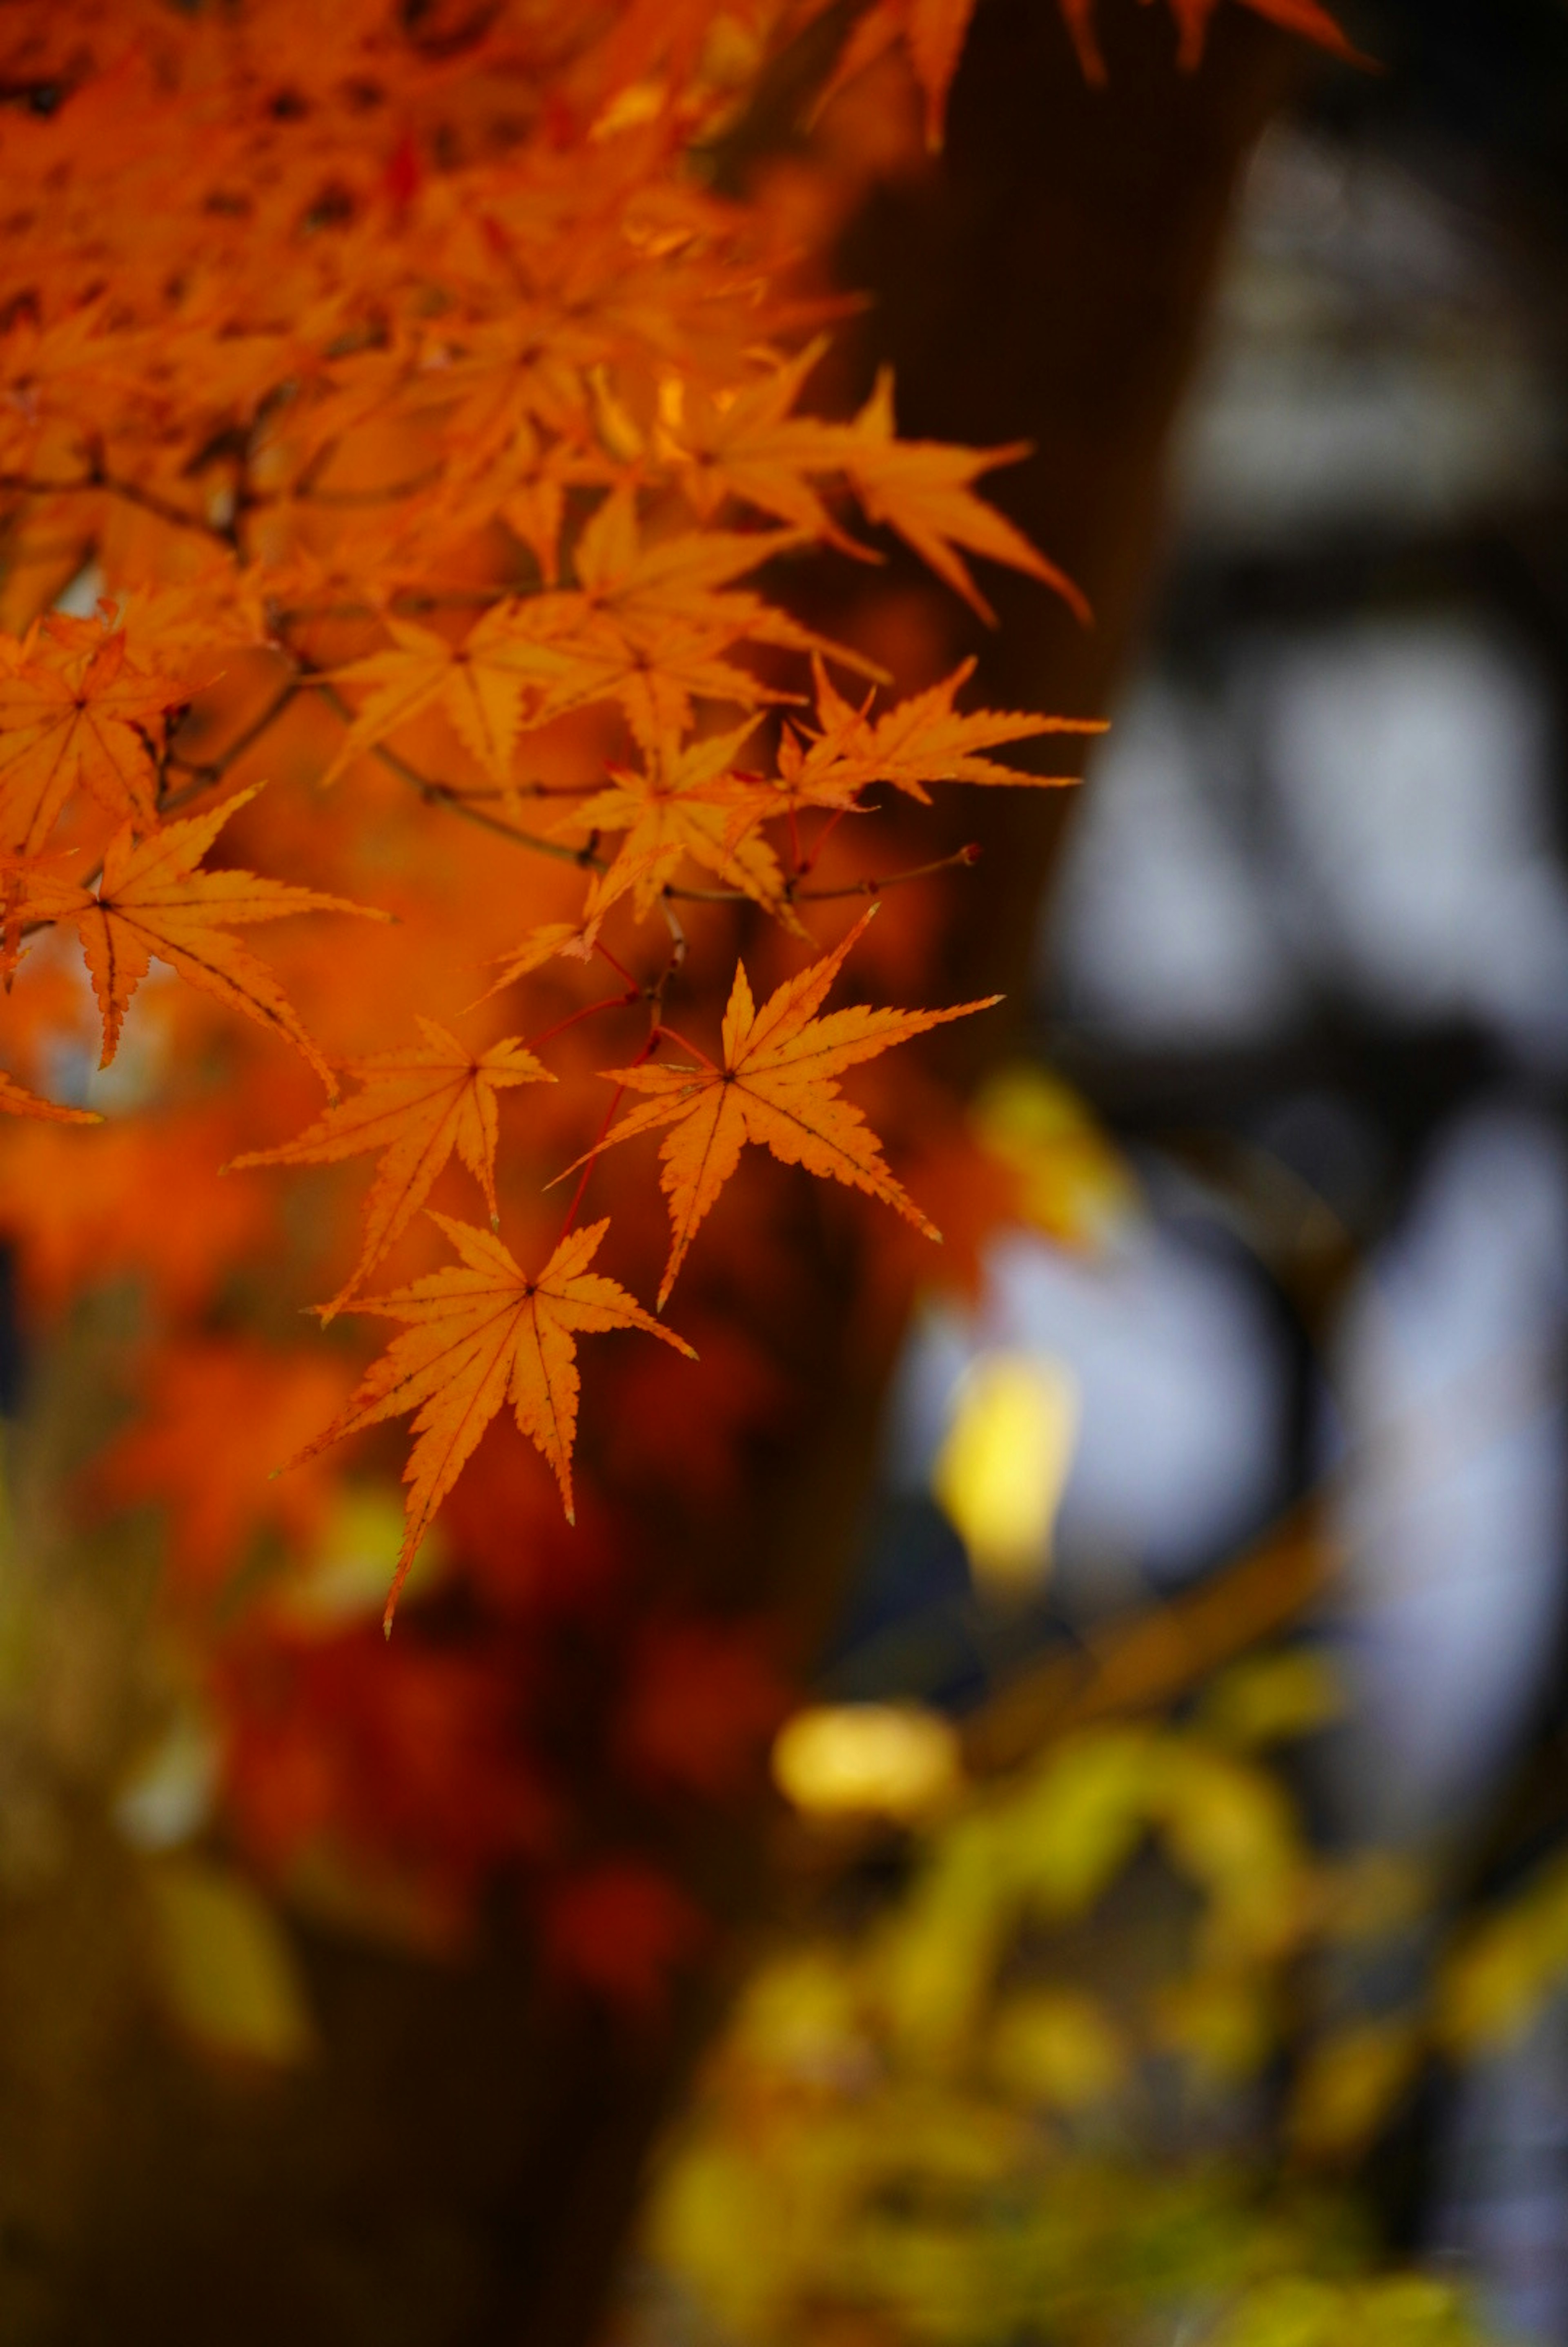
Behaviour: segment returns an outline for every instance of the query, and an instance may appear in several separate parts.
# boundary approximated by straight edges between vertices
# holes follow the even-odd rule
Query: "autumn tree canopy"
[[[992,1012],[986,984],[931,984],[955,894],[997,885],[937,802],[1070,781],[1098,717],[985,702],[945,612],[988,624],[1009,577],[1090,629],[1081,587],[988,498],[1025,449],[1009,425],[979,448],[899,436],[900,380],[845,360],[854,318],[825,253],[882,150],[939,150],[970,0],[741,0],[199,5],[76,0],[14,10],[1,31],[0,868],[4,882],[0,1202],[29,1326],[59,1333],[118,1284],[136,1294],[115,1416],[78,1481],[83,1521],[156,1500],[168,1524],[155,1600],[161,1670],[217,1727],[219,1803],[226,1840],[309,1910],[424,1948],[453,1946],[500,1872],[524,1871],[541,1969],[643,2023],[712,1928],[672,1855],[695,1805],[732,1806],[785,1701],[769,1641],[712,1603],[737,1559],[707,1537],[764,1460],[777,1489],[802,1458],[803,1322],[832,1294],[873,1389],[915,1272],[972,1276],[979,1236],[1032,1194],[1029,1155],[955,1119],[921,1036]],[[867,105],[848,172],[763,155],[758,121],[807,58],[801,123],[913,76],[912,106]],[[1316,0],[1240,0],[1256,15],[1345,52]],[[1171,0],[1170,60],[1196,66],[1217,0]],[[1082,76],[1105,77],[1093,0],[1060,0]],[[415,1576],[392,1646],[367,1634],[366,1558],[378,1616]],[[408,1486],[391,1523],[375,1460]]]
[[[658,1126],[674,1236],[658,1308],[746,1141],[873,1196],[936,1235],[835,1082],[841,1071],[956,1012],[816,1012],[854,937],[755,1009],[738,967],[719,1062],[679,1032],[688,929],[703,942],[718,907],[758,907],[799,963],[837,901],[891,886],[860,848],[875,794],[1039,783],[986,752],[1082,723],[968,707],[962,670],[900,699],[878,660],[804,623],[795,578],[812,549],[875,560],[866,528],[894,532],[978,611],[977,556],[1083,598],[976,490],[979,477],[1015,454],[900,440],[891,380],[843,421],[816,412],[827,313],[768,209],[720,199],[701,167],[767,62],[818,13],[811,5],[394,13],[370,4],[317,22],[280,0],[236,13],[84,7],[24,13],[6,57],[5,620],[0,735],[11,1057],[29,1074],[52,1046],[71,933],[80,941],[110,1066],[154,958],[205,1002],[175,1010],[174,1088],[189,1090],[198,1040],[230,1062],[211,1099],[244,1141],[235,1169],[380,1153],[358,1259],[322,1308],[382,1311],[408,1326],[324,1437],[415,1412],[409,1519],[396,1578],[504,1400],[570,1495],[579,1334],[636,1327],[684,1348],[589,1261],[616,1215],[575,1235],[599,1149]],[[518,1261],[481,1226],[441,1224],[462,1264],[369,1298],[370,1273],[430,1249],[419,1211],[454,1152],[499,1229],[500,1094],[514,1094],[503,1192],[581,1170],[553,1245],[532,1232]],[[841,83],[896,39],[910,41],[935,142],[968,11],[878,5],[858,17],[834,70]],[[215,1003],[293,1047],[327,1086],[329,1107],[296,1138],[268,1143],[292,1088],[273,1054],[245,1056]],[[310,914],[308,1015],[236,929]],[[1266,15],[1338,43],[1313,0],[1249,0]],[[6,1075],[3,1105],[15,1114],[85,1121]],[[1213,0],[1181,4],[1182,61],[1196,63]],[[482,885],[448,839],[458,817],[485,834]],[[1088,73],[1101,68],[1090,8],[1075,0],[1066,15]],[[598,966],[613,990],[586,1001],[575,973]],[[591,1074],[609,1058],[607,1112]]]

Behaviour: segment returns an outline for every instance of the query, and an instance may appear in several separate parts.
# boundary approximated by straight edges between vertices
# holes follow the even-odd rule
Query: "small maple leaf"
[[[727,733],[683,744],[668,735],[659,736],[645,769],[611,768],[611,787],[582,803],[555,829],[626,833],[610,867],[596,876],[585,910],[585,933],[591,940],[612,904],[629,893],[638,917],[646,917],[667,884],[688,859],[768,909],[801,934],[785,897],[783,876],[772,849],[755,833],[759,817],[736,823],[736,794],[743,787],[734,779],[734,758],[758,721],[751,720]]]
[[[859,741],[850,729],[855,712],[837,695],[824,671],[818,670],[818,699],[826,738],[840,762],[860,755],[871,778],[888,783],[921,801],[930,803],[927,784],[960,782],[987,785],[1047,787],[1077,780],[1071,776],[1047,776],[1005,765],[978,753],[1003,743],[1047,734],[1095,735],[1107,731],[1105,721],[1078,719],[1025,712],[983,710],[962,712],[952,707],[955,696],[977,665],[972,657],[927,691],[908,696],[861,725]]]
[[[996,1003],[1000,996],[934,1011],[855,1006],[819,1020],[815,1015],[840,968],[879,907],[874,903],[834,950],[779,988],[759,1012],[740,963],[723,1023],[724,1065],[650,1064],[603,1072],[620,1086],[656,1096],[613,1126],[599,1149],[661,1126],[672,1127],[661,1147],[661,1185],[669,1203],[673,1244],[657,1299],[662,1309],[696,1233],[749,1141],[766,1144],[777,1158],[880,1197],[932,1239],[941,1237],[887,1168],[878,1140],[858,1110],[840,1096],[835,1079],[845,1070],[920,1033]]]
[[[1106,731],[1105,722],[988,710],[958,712],[952,702],[976,666],[972,658],[927,691],[898,702],[872,720],[869,702],[858,708],[839,693],[820,660],[815,665],[819,728],[814,733],[787,726],[780,736],[778,779],[733,785],[727,794],[734,825],[764,821],[791,809],[854,807],[861,792],[878,782],[891,784],[922,803],[930,803],[929,783],[957,783],[1041,788],[1073,784],[1076,776],[1041,774],[1006,765],[978,753],[1002,743],[1044,734],[1096,734]]]
[[[141,668],[127,659],[125,630],[54,616],[19,647],[0,682],[0,839],[28,855],[46,838],[68,797],[83,788],[111,813],[149,828],[156,824],[156,767],[147,728],[189,698],[189,688]]]
[[[943,144],[947,101],[974,6],[974,0],[874,0],[858,17],[815,108],[819,114],[840,90],[897,42],[904,40],[924,100],[926,144],[935,153]],[[1350,62],[1365,64],[1319,0],[1241,0],[1254,12],[1328,48]],[[1097,0],[1058,0],[1086,80],[1097,87],[1109,78],[1094,29]],[[1179,63],[1189,71],[1201,62],[1208,22],[1218,0],[1168,0],[1180,34]]]
[[[98,1112],[68,1107],[36,1096],[19,1085],[6,1073],[0,1071],[0,1112],[62,1122],[92,1124],[103,1122]]]
[[[1331,51],[1348,63],[1367,67],[1370,61],[1355,49],[1331,15],[1315,0],[1240,0],[1256,14]],[[1095,21],[1097,0],[1059,0],[1086,80],[1099,87],[1109,79],[1095,33]],[[1203,59],[1209,21],[1219,0],[1167,0],[1179,35],[1178,63],[1184,71],[1195,71]]]
[[[801,540],[798,530],[737,532],[689,531],[644,543],[632,493],[619,489],[603,501],[577,539],[574,559],[579,586],[499,605],[485,617],[486,641],[537,690],[533,722],[542,723],[600,699],[616,699],[639,741],[651,748],[662,733],[686,730],[694,698],[754,707],[790,698],[725,655],[748,641],[821,653],[881,676],[858,656],[809,630],[736,579]]]
[[[535,687],[514,660],[486,615],[460,646],[433,630],[389,617],[385,623],[394,643],[331,672],[331,682],[369,690],[323,781],[334,780],[347,765],[433,704],[442,707],[464,745],[499,784],[508,784],[515,743],[523,725],[524,699]]]
[[[138,842],[128,824],[107,845],[97,893],[74,882],[39,876],[30,883],[25,910],[44,919],[70,919],[78,930],[103,1022],[102,1066],[113,1061],[127,1008],[156,954],[187,981],[288,1039],[336,1092],[332,1070],[306,1031],[270,972],[227,928],[313,910],[331,910],[385,920],[384,912],[238,869],[199,871],[194,868],[228,819],[256,793],[240,792],[207,814],[174,822]]]
[[[472,1009],[560,955],[586,960],[594,948],[584,924],[548,921],[533,928],[514,948],[491,958],[501,972]]]
[[[959,551],[961,548],[1023,572],[1054,589],[1085,625],[1093,618],[1085,598],[1069,576],[1040,554],[1020,530],[974,494],[970,484],[983,472],[1031,453],[1024,442],[979,452],[943,443],[900,439],[895,433],[891,370],[884,368],[855,424],[854,442],[843,462],[867,517],[891,528],[989,624],[995,620]]]
[[[975,0],[877,0],[856,19],[830,79],[818,100],[816,111],[820,112],[836,94],[901,37],[906,41],[925,103],[925,132],[928,149],[937,153],[943,144],[947,97],[962,52]]]
[[[383,1620],[389,1631],[399,1592],[429,1523],[492,1419],[509,1399],[519,1428],[537,1447],[557,1478],[568,1521],[575,1521],[571,1471],[579,1388],[575,1335],[627,1327],[643,1328],[692,1358],[692,1348],[648,1314],[614,1280],[587,1269],[608,1226],[607,1219],[565,1235],[536,1277],[525,1275],[498,1236],[437,1213],[433,1216],[462,1259],[388,1295],[362,1299],[353,1308],[410,1324],[372,1367],[344,1412],[290,1463],[300,1463],[339,1438],[392,1417],[413,1411],[415,1441],[403,1478],[409,1485],[405,1530]]]
[[[791,412],[799,393],[829,348],[829,337],[820,336],[793,356],[720,403],[696,385],[683,391],[678,421],[662,428],[671,454],[681,464],[682,490],[697,518],[707,525],[728,496],[741,499],[807,536],[863,558],[868,553],[841,530],[808,476],[840,473],[853,440],[853,426]]]
[[[363,1087],[351,1100],[332,1103],[312,1125],[290,1142],[236,1157],[229,1170],[261,1165],[333,1162],[377,1148],[383,1153],[367,1204],[364,1245],[359,1260],[342,1289],[320,1311],[325,1322],[343,1307],[357,1286],[410,1225],[453,1151],[479,1183],[494,1222],[497,1213],[494,1170],[498,1134],[497,1095],[504,1088],[556,1080],[517,1038],[504,1039],[477,1055],[435,1021],[418,1016],[423,1045],[351,1061],[343,1069]]]

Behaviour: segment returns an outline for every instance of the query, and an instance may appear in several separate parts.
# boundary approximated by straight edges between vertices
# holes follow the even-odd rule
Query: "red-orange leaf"
[[[754,719],[725,734],[682,744],[672,735],[661,735],[650,745],[645,766],[610,769],[611,787],[589,798],[555,829],[626,835],[611,865],[596,880],[585,912],[585,934],[592,939],[610,906],[629,893],[638,917],[646,917],[667,885],[688,860],[767,908],[801,934],[783,894],[784,879],[774,853],[755,833],[759,815],[737,821],[736,792],[748,800],[751,793],[734,780],[734,758],[755,726]]]
[[[477,1056],[436,1021],[418,1017],[423,1044],[353,1061],[343,1070],[362,1085],[352,1100],[332,1103],[314,1123],[290,1142],[236,1157],[232,1166],[334,1162],[374,1148],[382,1156],[368,1201],[363,1250],[348,1281],[321,1313],[326,1320],[341,1309],[361,1282],[408,1226],[454,1151],[480,1184],[493,1219],[497,1211],[493,1173],[498,1135],[497,1094],[505,1088],[555,1080],[518,1038],[504,1039]]]
[[[336,1089],[331,1068],[304,1030],[269,969],[228,931],[231,925],[258,923],[309,910],[335,910],[382,920],[385,915],[336,897],[239,870],[198,871],[196,866],[230,815],[256,794],[246,790],[205,815],[178,821],[138,842],[128,824],[109,842],[97,894],[76,884],[40,877],[30,885],[26,909],[46,919],[69,919],[77,927],[102,1017],[104,1039],[101,1066],[113,1060],[126,1010],[155,954],[184,979],[283,1036],[316,1068],[331,1092]]]
[[[483,620],[463,645],[454,646],[431,630],[389,618],[386,623],[394,643],[334,672],[334,682],[365,689],[367,694],[324,780],[331,781],[350,764],[430,707],[439,703],[465,746],[498,784],[506,784],[531,681],[507,658],[506,646],[489,641]]]
[[[693,1358],[690,1347],[648,1315],[617,1282],[587,1270],[608,1225],[606,1219],[565,1235],[536,1277],[526,1276],[497,1236],[443,1215],[435,1216],[462,1261],[354,1307],[409,1324],[366,1375],[346,1409],[298,1459],[308,1459],[333,1440],[392,1417],[414,1411],[415,1444],[404,1473],[409,1489],[406,1531],[384,1616],[388,1628],[412,1557],[436,1511],[492,1419],[509,1399],[522,1431],[535,1444],[557,1478],[568,1520],[575,1520],[571,1472],[579,1388],[575,1335],[641,1327]]]
[[[973,493],[971,484],[981,473],[1029,454],[1026,443],[979,452],[938,442],[902,440],[895,436],[891,371],[884,369],[856,424],[853,447],[845,459],[846,469],[869,518],[890,526],[988,622],[994,619],[959,551],[961,548],[1025,573],[1058,591],[1085,625],[1092,617],[1084,596],[1067,575],[1039,554],[1019,529]]]
[[[925,103],[926,144],[934,152],[942,148],[947,96],[962,48],[975,0],[874,0],[857,18],[819,105],[822,105],[901,37],[906,41]]]
[[[97,1112],[65,1106],[38,1097],[19,1085],[8,1075],[0,1071],[0,1110],[9,1113],[71,1123],[97,1123],[102,1121]]]
[[[962,53],[975,0],[875,0],[858,15],[819,104],[825,105],[840,89],[896,42],[904,40],[924,99],[927,144],[934,152],[942,146],[947,99]],[[1319,0],[1242,0],[1242,5],[1351,61],[1364,63]],[[1086,78],[1100,87],[1108,79],[1095,29],[1097,0],[1058,0]],[[1201,61],[1208,21],[1218,0],[1167,0],[1180,36],[1179,61],[1189,71]]]
[[[149,827],[156,820],[156,770],[147,729],[188,696],[187,687],[141,669],[127,658],[125,631],[107,632],[100,624],[56,618],[21,647],[9,673],[0,679],[0,841],[30,855],[42,845],[68,797],[83,788],[111,813]]]
[[[1105,722],[987,710],[960,712],[952,703],[976,664],[971,659],[928,690],[893,704],[872,720],[869,701],[859,708],[838,692],[820,661],[815,663],[819,728],[814,733],[786,725],[780,733],[778,776],[746,784],[734,781],[727,793],[733,832],[797,808],[852,806],[865,789],[878,783],[890,784],[921,802],[930,803],[929,783],[963,783],[1047,788],[1074,783],[1074,776],[1041,774],[1004,764],[979,753],[999,744],[1042,734],[1095,734],[1105,731]]]
[[[1354,49],[1329,12],[1316,0],[1241,0],[1241,4],[1273,22],[1327,48],[1349,62],[1364,66],[1369,61]],[[1108,77],[1095,30],[1097,0],[1058,0],[1086,78],[1095,86],[1103,86]],[[1219,0],[1167,0],[1179,33],[1178,61],[1184,70],[1193,71],[1202,61],[1208,24]]]
[[[672,1215],[672,1248],[657,1299],[666,1302],[697,1229],[733,1171],[747,1141],[766,1144],[778,1158],[880,1197],[932,1238],[941,1237],[891,1174],[861,1113],[840,1096],[836,1079],[844,1070],[935,1026],[991,1006],[1000,996],[935,1011],[853,1007],[820,1019],[815,1016],[844,960],[878,909],[874,903],[836,949],[779,988],[758,1012],[743,966],[738,965],[723,1026],[724,1065],[650,1064],[606,1072],[611,1081],[656,1097],[614,1125],[602,1147],[661,1126],[672,1127],[661,1147],[662,1184]]]
[[[593,948],[585,935],[585,925],[563,922],[548,922],[535,926],[512,952],[493,958],[502,972],[478,1001],[486,1001],[508,985],[543,967],[546,961],[563,955],[586,960]]]

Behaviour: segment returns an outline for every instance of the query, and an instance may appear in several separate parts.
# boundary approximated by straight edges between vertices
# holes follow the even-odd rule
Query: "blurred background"
[[[321,1427],[352,1378],[350,1332],[321,1348],[300,1315],[361,1186],[217,1182],[209,1169],[291,1127],[229,1037],[214,1046],[181,989],[148,985],[107,1081],[80,971],[62,962],[37,1030],[61,1063],[29,1071],[66,1097],[91,1082],[103,1147],[15,1135],[0,1166],[0,2336],[23,2347],[1568,2347],[1568,0],[1344,0],[1353,70],[1266,26],[1301,19],[1299,0],[1101,9],[1110,67],[1095,88],[1053,0],[983,0],[952,92],[952,138],[933,160],[908,56],[894,43],[812,111],[852,11],[820,11],[737,127],[699,159],[784,224],[813,295],[830,248],[840,283],[871,290],[814,379],[824,413],[850,415],[893,364],[901,428],[1038,456],[986,475],[999,503],[1091,590],[1099,617],[997,573],[990,632],[898,563],[800,563],[805,616],[867,650],[911,692],[979,651],[971,691],[993,706],[1097,714],[1115,701],[1084,789],[954,794],[879,871],[984,839],[981,875],[895,892],[871,936],[863,982],[875,999],[959,1002],[1007,983],[1035,923],[1027,1004],[966,1110],[933,1051],[883,1128],[939,1221],[951,1284],[919,1305],[866,1456],[912,1275],[767,1168],[686,1323],[702,1382],[676,1391],[657,1362],[606,1367],[575,1530],[523,1436],[498,1429],[456,1489],[386,1645],[379,1618],[401,1533],[397,1444],[273,1483],[269,1471]],[[509,922],[514,880],[476,835],[433,878],[383,807],[445,967],[447,921]],[[275,794],[280,838],[318,851],[344,794]],[[398,36],[462,45],[487,20],[401,9]],[[61,600],[85,613],[102,583],[73,539]],[[341,982],[331,941],[291,948],[307,989]],[[1214,15],[1202,74],[1175,66],[1177,30]],[[888,5],[915,48],[942,6]],[[320,732],[293,745],[294,776],[320,774]],[[1239,153],[1214,290],[1211,231]]]
[[[905,1353],[859,1582],[817,1693],[776,1747],[793,1902],[672,2141],[621,2321],[626,2347],[854,2342],[1568,2340],[1568,1739],[1563,1370],[1568,1304],[1568,15],[1555,0],[1386,0],[1351,27],[1385,72],[1316,74],[1267,133],[1247,168],[1170,479],[1167,550],[1142,652],[1092,770],[1041,925],[1030,1055],[981,1096],[976,1122],[1038,1184],[1041,1226],[991,1245],[973,1307],[932,1306]]]

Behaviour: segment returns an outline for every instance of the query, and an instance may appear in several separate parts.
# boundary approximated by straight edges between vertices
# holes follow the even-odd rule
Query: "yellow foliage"
[[[214,1862],[183,1856],[148,1867],[147,1881],[151,1925],[150,1943],[155,1983],[174,2023],[204,2050],[221,2056],[280,2066],[293,2065],[309,2057],[315,2041],[303,1985],[286,1934],[274,1911],[246,1877]]]
[[[779,1730],[772,1753],[775,1783],[796,1808],[811,1816],[879,1816],[911,1823],[932,1814],[955,1792],[962,1775],[956,1735],[941,1715],[914,1705],[813,1706],[794,1714]]]
[[[1308,1735],[1342,1716],[1347,1706],[1345,1687],[1330,1659],[1318,1649],[1299,1648],[1247,1658],[1219,1675],[1206,1694],[1201,1714],[1212,1735],[1231,1745],[1252,1748]]]
[[[1439,1985],[1436,2025],[1441,2041],[1456,2053],[1471,2055],[1498,2048],[1521,2037],[1550,1994],[1568,1974],[1568,1858],[1544,1868],[1522,1896],[1479,1927],[1451,1958]]]
[[[1198,1971],[1184,1979],[1162,1984],[1155,1993],[1155,2038],[1164,2048],[1183,2057],[1198,2080],[1208,2086],[1226,2085],[1255,2075],[1267,2059],[1276,2041],[1277,2017],[1267,1983],[1249,1972]]]
[[[1125,2080],[1129,2067],[1129,2052],[1122,2034],[1096,1999],[1068,1988],[1031,1991],[1010,1999],[998,2013],[988,2048],[989,2069],[1005,2090],[1070,2112],[1108,2099]]]
[[[1319,1929],[1329,1940],[1351,1943],[1380,1937],[1418,1921],[1431,1905],[1435,1891],[1430,1869],[1401,1854],[1370,1849],[1319,1871],[1318,1889]]]
[[[1152,1804],[1175,1865],[1211,1895],[1206,1937],[1215,1955],[1281,1951],[1297,1937],[1306,1918],[1308,1873],[1291,1808],[1279,1786],[1261,1770],[1188,1739],[1168,1738],[1152,1778]]]
[[[1247,2087],[1297,2029],[1303,1945],[1406,1911],[1410,1887],[1367,1865],[1333,1873],[1312,1863],[1288,1797],[1250,1746],[1308,1713],[1308,1676],[1271,1670],[1203,1711],[1200,1726],[1115,1722],[1079,1731],[1009,1779],[960,1788],[933,1820],[911,1880],[862,1927],[823,1936],[764,1968],[746,1994],[655,2200],[647,2250],[734,2347],[996,2347],[1037,2335],[1057,2347],[1112,2347],[1190,2334],[1207,2347],[1482,2347],[1458,2295],[1421,2275],[1369,2272],[1365,2232],[1347,2188],[1284,2157],[1355,2156],[1392,2106],[1431,2036],[1427,2018],[1351,2024],[1309,2050],[1282,2133]],[[1270,2128],[1272,2170],[1246,2150],[1232,2163],[1171,2132],[1183,2107],[1232,2128]],[[1548,1882],[1502,1944],[1531,1948],[1537,1983],[1568,1893]],[[1099,1904],[1135,1858],[1125,1909]],[[1172,2056],[1186,2091],[1172,2097]]]
[[[1297,2148],[1311,2158],[1356,2153],[1369,2142],[1414,2074],[1422,2051],[1423,2033],[1406,2016],[1356,2023],[1324,2038],[1311,2052],[1298,2079],[1290,2116],[1290,2135]]]
[[[1001,1071],[982,1088],[971,1109],[972,1126],[983,1146],[1020,1177],[1022,1212],[1037,1228],[1068,1245],[1082,1247],[1097,1245],[1138,1206],[1138,1193],[1124,1157],[1105,1136],[1076,1093],[1038,1067],[1020,1066]]]
[[[943,1839],[905,1910],[880,1940],[880,1974],[894,2044],[910,2058],[941,2071],[954,2063],[974,2034],[1015,1914],[1015,1893],[1009,1869],[1007,1842],[994,1818],[983,1812],[961,1821]]]
[[[1097,1731],[1065,1743],[1050,1755],[1012,1811],[1014,1862],[1034,1904],[1047,1914],[1064,1917],[1086,1912],[1136,1849],[1145,1830],[1156,1755],[1156,1741],[1146,1731],[1129,1727]]]
[[[1468,2320],[1458,2291],[1422,2275],[1393,2275],[1354,2285],[1340,2285],[1305,2277],[1282,2278],[1250,2292],[1213,2336],[1213,2347],[1461,2347],[1479,2337]]]
[[[1013,1353],[992,1353],[976,1359],[961,1383],[946,1437],[932,1472],[932,1492],[964,1543],[975,1579],[986,1591],[1005,1596],[1044,1579],[1049,1568],[1054,1524],[1076,1443],[1080,1409],[1076,1382],[1066,1365]]]

